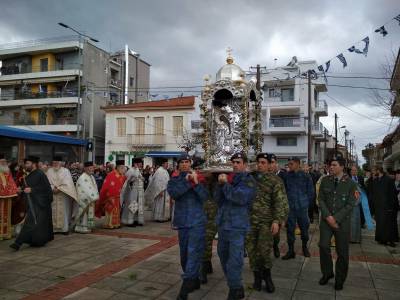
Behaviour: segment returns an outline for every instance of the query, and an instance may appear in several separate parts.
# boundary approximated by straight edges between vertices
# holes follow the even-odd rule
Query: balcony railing
[[[320,134],[323,134],[324,132],[324,127],[322,123],[320,122],[316,124],[313,124],[312,129]]]
[[[79,64],[77,63],[66,64],[60,65],[48,65],[47,67],[37,66],[28,66],[27,64],[23,63],[18,63],[20,64],[8,65],[2,66],[0,69],[1,75],[9,75],[22,74],[40,72],[58,71],[67,70],[79,69]]]
[[[323,109],[327,111],[328,110],[328,106],[325,100],[319,100],[317,103],[317,104],[316,108]]]
[[[122,86],[122,81],[120,80],[115,79],[111,79],[110,82],[111,85],[121,88]]]
[[[138,147],[145,146],[161,146],[165,145],[165,135],[151,134],[129,134],[127,135],[128,139],[128,144]]]
[[[37,120],[37,121],[31,118],[22,118],[14,119],[13,121],[13,125],[73,125],[77,124],[77,118],[75,117],[65,117],[63,118],[55,118],[51,121],[45,120]]]
[[[284,117],[280,118],[270,118],[269,126],[273,128],[278,127],[300,127],[304,126],[304,119],[302,118],[291,118]]]
[[[14,100],[31,99],[55,98],[72,97],[77,97],[78,95],[78,91],[76,90],[63,90],[65,91],[43,92],[39,92],[35,93],[31,92],[11,93],[4,92],[0,94],[0,101]]]
[[[62,42],[80,41],[79,40],[79,36],[77,35],[69,35],[71,36],[66,36],[51,38],[32,40],[20,42],[9,43],[0,45],[0,50],[9,49],[13,49],[25,47],[30,47],[44,45],[51,43]]]

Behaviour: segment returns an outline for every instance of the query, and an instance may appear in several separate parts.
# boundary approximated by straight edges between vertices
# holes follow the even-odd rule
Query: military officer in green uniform
[[[256,199],[255,198],[250,216],[251,229],[248,235],[246,244],[249,255],[250,265],[254,273],[254,281],[253,288],[260,291],[262,287],[262,282],[264,279],[266,286],[267,293],[273,293],[275,289],[272,279],[271,274],[272,263],[271,254],[273,246],[273,236],[279,232],[279,226],[286,221],[288,214],[288,201],[283,182],[281,178],[270,172],[270,165],[273,155],[265,153],[261,153],[257,155],[257,171],[252,174],[257,183]]]
[[[321,212],[320,231],[320,241],[319,245],[320,251],[320,259],[321,271],[323,275],[319,282],[320,285],[326,285],[331,278],[335,277],[335,290],[342,290],[348,273],[349,257],[349,241],[352,209],[355,206],[358,195],[356,184],[351,179],[348,175],[344,173],[345,161],[342,157],[334,157],[331,161],[331,175],[327,176],[322,179],[319,191],[319,203]],[[336,242],[336,251],[338,257],[336,263],[336,276],[333,272],[333,264],[331,254],[331,240],[332,234],[335,238]]]

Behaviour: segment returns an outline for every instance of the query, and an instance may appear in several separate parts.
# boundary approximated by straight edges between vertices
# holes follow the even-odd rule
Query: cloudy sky
[[[126,43],[152,65],[151,72],[151,87],[200,85],[205,74],[214,74],[224,62],[226,55],[225,49],[230,46],[236,61],[245,71],[249,66],[258,64],[272,68],[276,57],[278,65],[286,65],[294,55],[300,60],[315,59],[320,65],[343,51],[349,65],[344,70],[337,59],[332,59],[330,76],[349,76],[386,77],[381,68],[396,55],[400,44],[400,25],[391,19],[400,13],[400,6],[397,0],[372,1],[368,0],[340,1],[311,0],[307,1],[228,0],[223,1],[167,0],[126,1],[84,0],[0,0],[2,15],[0,19],[0,43],[4,43],[65,35],[71,33],[56,24],[62,22],[77,28],[100,40],[100,46],[107,50],[121,50]],[[389,113],[375,104],[372,90],[337,87],[332,85],[343,85],[388,88],[387,80],[329,78],[328,96],[321,97],[328,101],[330,115],[322,120],[329,131],[333,132],[333,116],[335,112],[339,115],[340,126],[345,125],[355,139],[359,155],[367,142],[379,142],[399,121],[391,119]],[[359,48],[364,48],[360,41],[367,36],[371,37],[368,56],[348,53],[346,49],[355,44]],[[387,22],[386,28],[389,33],[385,38],[373,31]]]

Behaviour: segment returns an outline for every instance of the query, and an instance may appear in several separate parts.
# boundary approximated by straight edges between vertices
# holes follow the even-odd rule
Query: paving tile
[[[93,300],[97,300],[110,299],[113,295],[117,294],[113,291],[109,290],[101,290],[99,289],[86,287],[86,288],[80,290],[62,299],[68,299],[68,300],[72,299]]]
[[[270,299],[281,300],[289,300],[292,298],[293,290],[287,289],[282,289],[276,288],[274,293],[270,294],[265,291],[251,291],[247,299],[256,300]]]
[[[56,258],[58,259],[53,259],[46,261],[40,264],[43,266],[46,266],[50,267],[61,268],[70,265],[74,264],[75,262],[74,260],[62,258]]]
[[[115,277],[127,278],[131,280],[136,281],[142,280],[146,278],[155,272],[154,270],[142,269],[136,266],[129,268],[112,275]]]
[[[130,293],[138,295],[142,295],[148,297],[155,297],[159,296],[164,293],[164,292],[170,288],[170,285],[147,281],[140,281],[133,286],[125,290],[124,293]]]
[[[400,266],[398,265],[383,264],[369,263],[370,268],[373,276],[375,278],[387,279],[400,278]]]
[[[0,293],[0,300],[14,300],[21,299],[28,295],[28,294],[21,292],[9,290],[2,290]]]
[[[68,269],[75,270],[77,270],[83,272],[89,271],[97,268],[101,266],[102,264],[98,262],[99,263],[88,262],[84,261],[80,261],[82,262],[75,263],[68,265]]]
[[[296,287],[296,291],[303,291],[307,292],[311,291],[314,293],[319,293],[333,295],[335,294],[334,285],[334,280],[330,280],[327,285],[322,286],[318,284],[318,282],[312,280],[298,279]]]
[[[317,293],[300,291],[295,291],[291,299],[294,300],[308,300],[312,299],[325,300],[334,300],[335,298],[335,296],[333,295]]]
[[[388,290],[384,290],[378,289],[376,290],[378,294],[380,300],[396,300],[400,299],[400,292]]]
[[[365,288],[361,288],[347,285],[347,283],[345,283],[343,290],[335,292],[337,296],[354,297],[362,298],[367,299],[376,299],[378,298],[375,289]]]
[[[14,290],[20,292],[26,292],[33,293],[48,287],[55,284],[53,283],[55,282],[36,278],[32,278],[32,279],[25,280],[19,283],[17,283],[8,287],[9,289]]]
[[[108,277],[90,286],[99,289],[103,289],[110,290],[118,292],[122,291],[132,286],[136,283],[135,280],[131,280],[128,278],[124,278]]]
[[[151,260],[147,260],[137,264],[135,265],[140,268],[152,270],[156,271],[168,266],[170,264],[166,262],[155,261]]]
[[[0,289],[8,288],[11,286],[26,280],[30,279],[29,277],[20,275],[21,274],[7,273],[0,273]]]
[[[152,281],[160,283],[166,283],[172,285],[174,285],[182,280],[180,275],[164,272],[154,272],[154,273],[146,277],[146,281]]]
[[[399,277],[396,278],[399,279],[399,280],[395,280],[385,279],[375,278],[373,281],[376,289],[380,289],[387,290],[396,291],[400,292],[400,279]]]

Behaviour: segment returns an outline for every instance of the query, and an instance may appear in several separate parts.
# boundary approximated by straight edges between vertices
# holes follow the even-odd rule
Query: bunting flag
[[[375,30],[375,32],[382,34],[384,38],[388,33],[387,30],[386,31],[385,26],[381,26],[381,27]]]
[[[318,68],[319,71],[324,72],[324,70],[323,65],[319,65]]]
[[[330,60],[327,62],[326,62],[325,66],[326,64],[325,73],[327,73],[330,67]]]
[[[369,37],[367,37],[362,40],[364,43],[365,41],[365,45],[363,50],[358,49],[353,45],[352,47],[348,48],[349,53],[350,52],[354,52],[360,54],[365,54],[363,55],[367,56],[369,45]]]
[[[400,14],[393,19],[399,22],[399,26],[400,24]]]
[[[357,49],[354,45],[347,50],[350,52],[354,52],[360,54],[361,54],[364,52],[358,49]]]
[[[343,54],[342,53],[336,56],[339,60],[340,61],[342,62],[343,66],[344,69],[347,65],[347,62]]]

